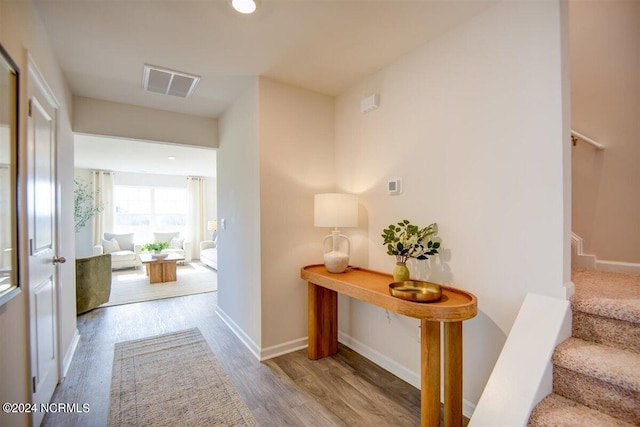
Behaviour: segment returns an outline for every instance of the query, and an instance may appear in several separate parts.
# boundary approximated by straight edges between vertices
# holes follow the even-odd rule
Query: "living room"
[[[216,288],[217,249],[205,251],[202,263],[200,250],[209,247],[217,232],[216,225],[217,205],[216,161],[215,150],[164,143],[81,134],[75,134],[75,184],[76,204],[84,206],[77,212],[90,212],[76,228],[76,258],[83,258],[110,253],[113,272],[109,301],[104,306],[141,301],[163,297],[187,295]],[[142,263],[141,254],[146,252],[144,245],[163,241],[169,246],[164,252],[172,252],[179,256],[177,268],[180,272],[177,276],[178,283],[173,286],[157,283],[145,276],[146,265]],[[116,249],[109,246],[114,236],[126,241]],[[126,246],[133,244],[133,252]],[[196,273],[201,281],[194,280]]]

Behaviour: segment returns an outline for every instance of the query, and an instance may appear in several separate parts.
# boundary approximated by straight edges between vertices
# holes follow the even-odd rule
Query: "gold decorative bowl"
[[[440,285],[428,282],[408,280],[410,281],[393,282],[389,286],[390,294],[395,297],[414,302],[431,302],[439,300],[442,296],[442,291]]]

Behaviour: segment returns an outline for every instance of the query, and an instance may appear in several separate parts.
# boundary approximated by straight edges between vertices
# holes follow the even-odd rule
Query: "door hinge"
[[[32,382],[33,394],[37,393],[36,392],[36,378],[34,375],[32,378]]]
[[[32,101],[33,100],[29,99],[28,104],[28,116],[31,117],[32,117]]]

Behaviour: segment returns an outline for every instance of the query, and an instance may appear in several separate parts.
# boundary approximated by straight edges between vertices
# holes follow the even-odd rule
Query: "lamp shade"
[[[357,227],[358,213],[358,199],[356,195],[340,193],[324,193],[320,194],[316,194],[314,198],[314,225],[317,227]]]
[[[207,229],[210,231],[217,230],[217,220],[211,220],[207,222]]]

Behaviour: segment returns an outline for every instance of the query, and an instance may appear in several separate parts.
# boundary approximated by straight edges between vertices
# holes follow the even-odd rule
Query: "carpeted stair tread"
[[[640,324],[591,314],[579,311],[574,311],[573,314],[572,336],[574,337],[604,345],[640,353]]]
[[[640,324],[640,274],[634,274],[604,271],[580,268],[572,270],[572,280],[576,288],[575,293],[571,299],[573,310],[600,316],[607,317]]]
[[[558,346],[553,356],[553,364],[584,375],[597,378],[611,384],[636,393],[640,392],[640,354],[634,352],[601,345],[575,338],[569,338]]]
[[[531,415],[528,426],[531,427],[632,427],[633,425],[612,417],[554,393],[552,393],[540,402],[534,409]]]

